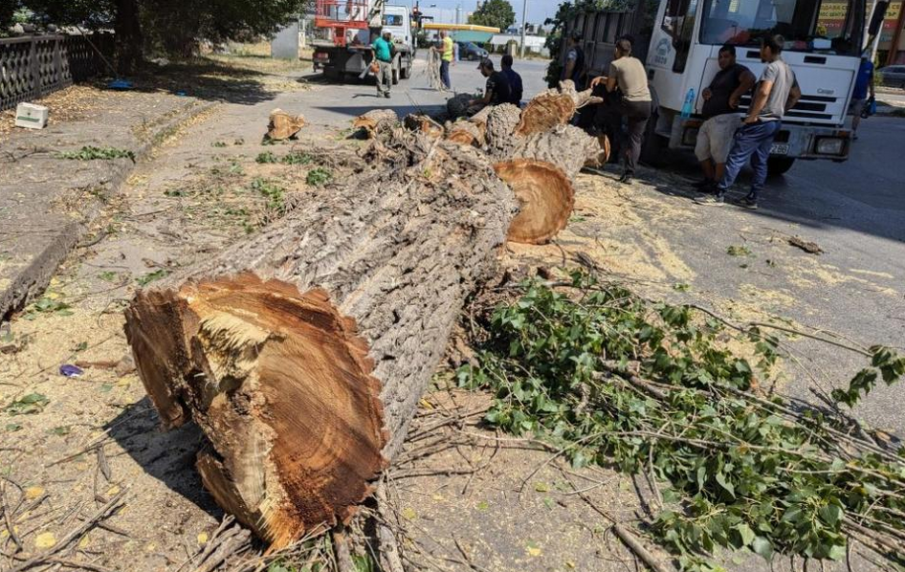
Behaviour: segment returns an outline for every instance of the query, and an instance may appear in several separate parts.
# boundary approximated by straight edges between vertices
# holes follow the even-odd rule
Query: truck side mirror
[[[875,5],[875,6],[868,29],[868,34],[871,36],[876,36],[879,32],[885,18],[886,13],[889,6],[889,0],[880,0]]]

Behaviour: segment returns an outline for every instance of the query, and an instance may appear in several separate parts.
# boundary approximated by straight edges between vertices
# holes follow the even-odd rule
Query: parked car
[[[905,65],[893,65],[881,68],[876,72],[880,75],[883,85],[892,87],[896,87],[905,89]]]
[[[488,57],[488,51],[478,46],[471,42],[457,42],[459,49],[459,59],[464,60],[475,61],[483,58]]]

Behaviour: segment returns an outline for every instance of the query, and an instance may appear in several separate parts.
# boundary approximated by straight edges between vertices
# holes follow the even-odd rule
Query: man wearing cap
[[[483,98],[471,100],[470,104],[479,106],[496,105],[509,102],[511,98],[511,88],[507,77],[501,71],[494,71],[494,64],[490,58],[483,58],[478,67],[483,76],[487,78]]]

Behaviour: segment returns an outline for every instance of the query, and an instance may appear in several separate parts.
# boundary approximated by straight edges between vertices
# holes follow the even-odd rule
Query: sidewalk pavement
[[[40,131],[18,130],[5,134],[0,142],[0,321],[41,294],[59,265],[84,236],[91,223],[131,173],[136,161],[147,155],[153,146],[175,130],[182,122],[215,105],[198,99],[167,94],[130,92],[112,95],[108,92],[99,95],[100,105],[76,121],[54,123]],[[91,160],[62,158],[62,152],[79,152],[85,145],[131,152],[131,157]]]

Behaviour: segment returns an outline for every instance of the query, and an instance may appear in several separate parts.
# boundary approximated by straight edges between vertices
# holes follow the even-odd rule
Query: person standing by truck
[[[577,32],[573,32],[568,39],[568,48],[565,65],[560,80],[573,80],[576,90],[580,91],[584,89],[586,74],[584,53],[580,45],[581,39],[581,35]]]
[[[767,163],[775,135],[779,132],[783,115],[796,104],[802,95],[794,71],[780,58],[785,41],[782,35],[769,35],[761,40],[760,57],[766,65],[759,79],[755,93],[747,114],[735,135],[732,148],[727,159],[724,175],[718,184],[715,194],[696,199],[699,204],[723,205],[726,191],[733,185],[741,170],[750,158],[754,173],[749,194],[740,201],[740,205],[753,209],[757,208],[758,193],[763,188],[767,175]]]
[[[735,46],[725,44],[720,50],[718,56],[719,70],[708,87],[703,90],[702,95],[704,102],[702,112],[704,121],[698,133],[695,149],[695,153],[701,164],[705,178],[695,186],[703,192],[715,192],[717,183],[724,175],[726,161],[733,143],[733,137],[740,124],[739,117],[736,112],[742,95],[749,92],[757,80],[748,68],[737,63]]]
[[[627,119],[628,130],[622,146],[624,153],[624,170],[619,182],[630,183],[635,173],[648,120],[651,115],[652,99],[648,84],[646,72],[642,63],[636,58],[632,57],[632,43],[624,38],[616,41],[614,58],[609,67],[609,75],[596,77],[591,83],[592,88],[603,83],[610,94],[618,88],[622,95],[618,112]]]
[[[441,40],[439,47],[432,46],[431,50],[439,53],[441,57],[440,64],[440,75],[441,81],[447,90],[451,89],[451,84],[449,68],[453,61],[454,57],[454,42],[449,36],[447,30],[441,30],[440,35]]]
[[[376,72],[378,97],[382,96],[386,98],[390,98],[390,92],[392,84],[392,70],[393,48],[392,35],[390,31],[385,31],[372,43],[372,48],[375,60],[378,66]]]

